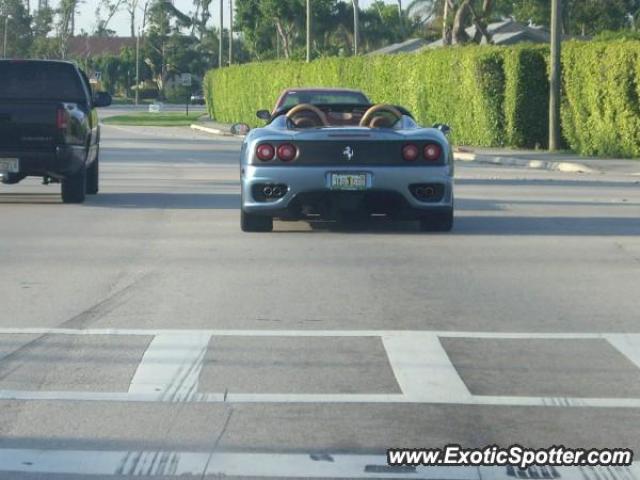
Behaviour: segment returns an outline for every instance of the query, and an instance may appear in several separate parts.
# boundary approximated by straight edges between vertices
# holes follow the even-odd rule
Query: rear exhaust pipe
[[[267,198],[271,198],[273,194],[273,189],[269,186],[265,186],[263,189],[263,193]]]
[[[433,197],[435,194],[435,189],[432,187],[424,187],[423,194],[424,197]]]
[[[274,197],[281,197],[283,193],[281,187],[279,186],[275,186],[272,191]]]
[[[415,190],[415,192],[416,196],[420,198],[424,197],[425,191],[426,190],[422,187],[417,187]]]

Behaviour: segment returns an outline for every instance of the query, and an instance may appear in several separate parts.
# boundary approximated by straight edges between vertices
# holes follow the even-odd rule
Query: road
[[[418,478],[423,470],[385,471],[384,455],[388,447],[440,447],[454,442],[469,447],[501,445],[640,448],[640,220],[640,176],[579,175],[469,164],[457,166],[457,213],[455,230],[449,234],[422,234],[413,223],[394,224],[378,219],[362,232],[300,222],[277,222],[273,234],[242,234],[239,227],[238,139],[209,136],[186,129],[104,126],[101,156],[102,191],[83,205],[62,205],[57,185],[41,186],[34,180],[0,188],[0,479],[127,478],[139,473],[166,479],[188,474],[201,478],[237,477]],[[480,478],[475,469],[427,470],[426,478]],[[640,478],[638,468],[609,470],[606,477],[581,473],[580,478]],[[508,478],[503,470],[483,478]]]

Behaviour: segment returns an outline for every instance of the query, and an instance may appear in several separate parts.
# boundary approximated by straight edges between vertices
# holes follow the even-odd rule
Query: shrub
[[[563,50],[563,79],[562,118],[563,134],[572,149],[583,154],[640,157],[640,41],[615,41],[613,42],[567,43]]]
[[[505,120],[504,143],[509,146],[530,148],[539,147],[546,147],[548,143],[548,126],[549,86],[547,70],[548,52],[547,47],[525,46],[520,46],[504,50],[505,88],[504,116]]]
[[[403,105],[410,109],[418,121],[424,124],[439,122],[451,125],[455,142],[489,146],[502,143],[504,116],[502,109],[504,86],[501,50],[481,47],[462,48],[433,50],[418,54],[348,58],[330,58],[317,60],[309,64],[302,62],[276,62],[256,63],[209,71],[206,76],[204,89],[210,115],[220,121],[227,122],[242,121],[256,126],[255,110],[262,108],[271,108],[281,91],[294,86],[339,86],[363,89],[375,103],[386,102]]]
[[[298,86],[339,86],[362,89],[375,102],[395,103],[407,107],[421,124],[446,123],[452,127],[454,143],[482,146],[534,147],[547,145],[548,127],[548,46],[521,45],[514,47],[457,47],[425,51],[417,54],[389,55],[320,59],[308,64],[303,62],[272,62],[243,65],[207,72],[203,87],[210,115],[223,123],[242,121],[255,126],[259,124],[254,112],[261,108],[271,108],[282,89]],[[569,147],[582,154],[640,156],[640,42],[633,40],[618,40],[609,42],[564,42],[562,55],[563,87],[561,119],[563,137]]]
[[[164,95],[165,100],[169,103],[181,104],[188,103],[190,99],[191,93],[191,87],[187,87],[177,84],[172,85],[172,86],[165,88]]]

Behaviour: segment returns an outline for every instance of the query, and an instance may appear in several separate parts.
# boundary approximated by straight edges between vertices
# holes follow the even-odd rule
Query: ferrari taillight
[[[277,154],[278,158],[282,161],[287,162],[294,160],[298,153],[297,149],[294,145],[287,143],[278,146],[277,150]]]
[[[419,154],[419,149],[416,145],[412,144],[407,144],[402,147],[402,156],[405,161],[414,161],[418,158]]]
[[[440,159],[442,151],[441,147],[437,144],[433,143],[429,143],[424,146],[423,150],[424,158],[429,161],[436,161]]]
[[[271,144],[265,143],[257,146],[256,149],[256,156],[262,161],[269,161],[273,159],[275,155],[275,149]]]

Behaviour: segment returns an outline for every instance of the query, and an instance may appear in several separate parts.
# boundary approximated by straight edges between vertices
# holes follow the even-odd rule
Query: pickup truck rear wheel
[[[273,218],[268,216],[254,215],[241,211],[241,227],[242,231],[247,232],[269,232],[273,230]]]
[[[95,160],[87,170],[86,181],[86,193],[93,195],[97,194],[99,190],[99,159],[97,153]]]
[[[63,203],[83,203],[86,195],[87,179],[87,171],[86,166],[82,166],[75,174],[69,176],[62,180],[61,185],[61,191]]]

